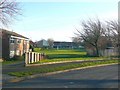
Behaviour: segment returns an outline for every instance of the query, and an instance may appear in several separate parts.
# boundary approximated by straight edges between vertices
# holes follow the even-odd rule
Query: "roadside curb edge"
[[[119,64],[117,63],[113,63],[109,64],[103,64],[99,65],[91,66],[84,67],[76,68],[65,70],[58,71],[45,73],[41,74],[37,74],[24,77],[17,77],[13,79],[11,79],[1,84],[3,85],[9,83],[13,83],[20,82],[21,81],[30,79],[39,77],[44,76],[55,74],[66,72],[72,71],[75,70],[88,69],[89,68],[98,67],[105,66]]]

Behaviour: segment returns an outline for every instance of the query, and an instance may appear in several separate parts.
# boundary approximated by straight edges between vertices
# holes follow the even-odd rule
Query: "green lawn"
[[[2,64],[2,65],[15,64],[23,61],[25,60],[13,60],[9,61],[5,61],[1,62]]]
[[[51,49],[47,49],[43,50],[39,48],[34,48],[34,51],[37,52],[49,54],[84,54],[82,55],[86,54],[85,50],[81,49],[72,49],[74,50],[68,49],[61,50]]]
[[[35,48],[34,50],[35,52],[44,53],[48,56],[47,57],[45,60],[40,60],[42,61],[36,63],[40,63],[51,62],[64,61],[79,60],[95,60],[106,59],[106,57],[93,57],[87,56],[87,54],[85,50],[83,49],[78,49],[68,50],[70,49],[64,50],[56,50],[54,49],[42,50],[38,48]]]

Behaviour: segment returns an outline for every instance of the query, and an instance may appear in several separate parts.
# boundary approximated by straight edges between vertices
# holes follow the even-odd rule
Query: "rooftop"
[[[4,32],[2,33],[7,33],[7,34],[15,36],[24,38],[28,39],[30,38],[24,37],[24,36],[12,31],[7,30],[3,29],[0,29],[0,31]]]

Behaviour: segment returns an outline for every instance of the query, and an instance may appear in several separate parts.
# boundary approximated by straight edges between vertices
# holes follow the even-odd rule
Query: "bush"
[[[9,60],[24,60],[25,59],[25,55],[21,56],[19,56],[15,55],[14,57]]]

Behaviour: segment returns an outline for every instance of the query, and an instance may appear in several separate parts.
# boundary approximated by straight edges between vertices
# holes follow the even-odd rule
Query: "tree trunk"
[[[95,47],[96,51],[95,54],[96,52],[96,56],[99,56],[99,50],[97,46]]]

